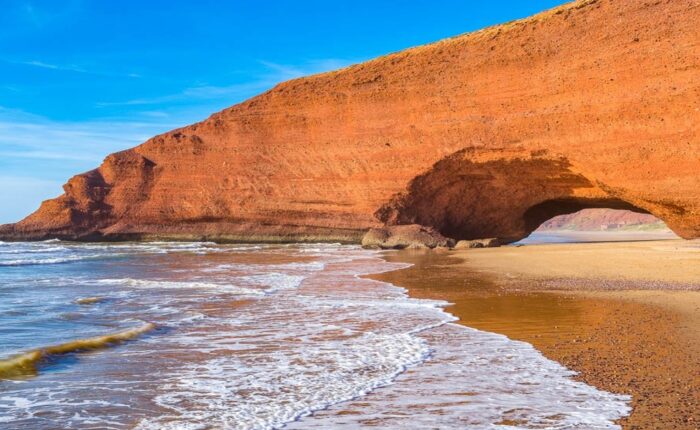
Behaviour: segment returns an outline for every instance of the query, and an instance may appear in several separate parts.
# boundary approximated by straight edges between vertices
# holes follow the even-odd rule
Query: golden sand
[[[462,264],[473,270],[483,271],[507,277],[552,278],[577,278],[603,280],[658,281],[669,283],[700,283],[700,241],[666,240],[657,241],[529,245],[518,247],[513,246],[465,251],[455,251],[453,255],[463,260]]]
[[[578,372],[580,380],[607,391],[633,395],[633,413],[620,423],[626,429],[667,429],[698,430],[700,423],[700,243],[670,240],[651,242],[556,244],[443,252],[410,252],[386,253],[387,260],[413,263],[414,267],[374,277],[408,288],[412,297],[441,299],[454,303],[446,310],[460,318],[460,323],[479,329],[505,334],[511,338],[531,343],[548,357]]]

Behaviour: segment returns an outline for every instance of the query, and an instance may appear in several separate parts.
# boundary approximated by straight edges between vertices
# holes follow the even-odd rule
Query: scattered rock
[[[487,248],[498,247],[502,246],[498,238],[488,238],[487,239],[469,240],[462,240],[458,242],[453,248],[457,249]]]
[[[439,232],[432,228],[414,224],[412,225],[405,225],[371,229],[365,235],[362,240],[362,245],[364,248],[383,249],[432,249],[438,247],[444,247],[448,248],[454,246],[454,240],[442,236]]]
[[[100,303],[104,301],[105,300],[101,297],[87,297],[83,298],[80,298],[75,301],[76,304],[83,305],[91,305]]]

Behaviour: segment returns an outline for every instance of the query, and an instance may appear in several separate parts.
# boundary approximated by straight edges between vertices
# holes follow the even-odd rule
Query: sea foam
[[[73,262],[83,260],[90,257],[74,256],[67,256],[65,257],[35,258],[28,258],[8,260],[0,261],[0,266],[26,266],[37,265],[60,264]]]
[[[140,421],[138,429],[188,429],[208,422],[216,427],[241,429],[310,428],[359,428],[377,418],[390,428],[465,428],[465,416],[470,417],[467,428],[497,428],[498,422],[520,423],[523,427],[612,429],[618,428],[614,422],[629,411],[627,398],[606,393],[571,379],[574,373],[543,356],[529,344],[512,341],[506,337],[451,324],[456,318],[443,310],[446,302],[408,298],[404,290],[385,283],[364,279],[360,275],[390,270],[392,265],[352,249],[336,254],[326,253],[323,271],[310,270],[300,290],[284,291],[255,307],[253,315],[240,315],[218,321],[222,331],[232,330],[245,339],[255,337],[257,348],[243,347],[236,336],[209,337],[207,351],[221,355],[170,375],[162,375],[165,384],[156,402],[171,412]],[[351,414],[344,413],[355,398],[358,403]],[[191,345],[191,339],[182,339],[183,345]]]
[[[276,246],[222,246],[194,243],[148,243],[144,244],[68,245],[69,251],[52,251],[39,257],[54,258],[100,256],[83,266],[65,265],[46,269],[6,270],[2,285],[7,307],[37,321],[37,327],[54,327],[52,316],[72,312],[77,318],[66,323],[80,339],[96,339],[109,327],[131,327],[138,321],[152,321],[160,328],[151,335],[93,354],[81,355],[79,360],[59,360],[60,369],[23,382],[0,381],[0,415],[3,429],[97,428],[120,429],[198,429],[202,428],[271,429],[286,427],[297,429],[362,428],[371,423],[378,428],[498,429],[503,427],[617,429],[615,421],[629,413],[629,398],[601,391],[575,380],[571,371],[545,357],[529,344],[454,324],[456,318],[444,310],[448,302],[410,298],[402,288],[362,276],[408,267],[380,260],[378,253],[357,247],[323,244]],[[46,329],[36,334],[55,340],[36,342],[40,345],[65,345],[61,333]],[[109,297],[95,307],[75,304],[76,297]],[[3,320],[27,328],[27,321]],[[125,256],[105,263],[111,253]],[[142,257],[153,254],[157,265]],[[267,254],[276,256],[269,264],[264,261]],[[37,347],[11,349],[33,352]],[[8,327],[9,340],[16,330]]]
[[[265,291],[249,288],[240,287],[235,285],[203,282],[191,281],[175,281],[157,280],[123,278],[119,279],[104,279],[96,280],[95,283],[106,285],[120,285],[144,289],[202,289],[220,293],[223,292],[232,294],[251,295],[260,295],[265,294]]]

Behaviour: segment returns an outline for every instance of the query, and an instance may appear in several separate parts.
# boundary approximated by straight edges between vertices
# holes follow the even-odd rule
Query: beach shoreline
[[[384,255],[388,261],[413,264],[410,268],[371,277],[407,288],[411,297],[446,300],[453,304],[445,309],[460,319],[459,323],[475,328],[498,333],[532,344],[546,356],[577,372],[577,379],[609,392],[632,395],[633,412],[619,423],[626,429],[651,429],[668,428],[697,430],[700,425],[700,295],[700,250],[698,242],[668,241],[556,244],[459,251],[420,252],[416,251],[389,252]]]

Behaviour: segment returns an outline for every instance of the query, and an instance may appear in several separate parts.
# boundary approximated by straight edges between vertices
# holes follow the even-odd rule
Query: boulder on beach
[[[432,228],[413,224],[370,229],[364,236],[362,240],[362,245],[364,248],[377,249],[431,249],[439,247],[448,248],[454,246],[454,240],[443,236],[436,230]]]
[[[457,243],[454,247],[454,249],[462,249],[485,248],[500,247],[501,245],[499,239],[495,238],[486,238],[488,239],[468,240],[462,240]]]

